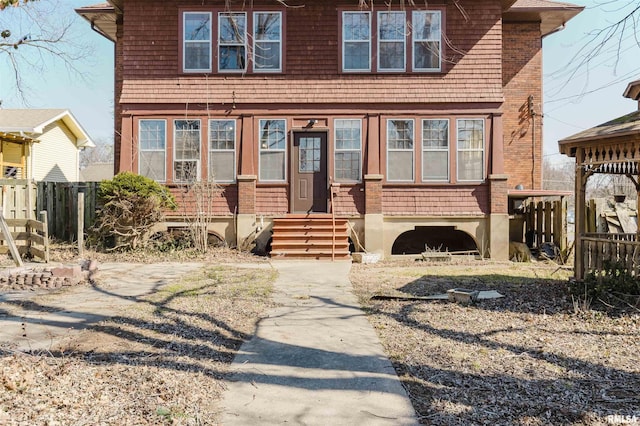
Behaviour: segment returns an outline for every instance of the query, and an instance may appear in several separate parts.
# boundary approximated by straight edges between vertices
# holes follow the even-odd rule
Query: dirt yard
[[[501,263],[474,261],[452,264],[431,264],[405,261],[353,266],[351,276],[355,290],[407,390],[423,425],[640,425],[640,316],[636,314],[613,316],[574,305],[566,293],[569,272],[554,265]],[[124,309],[118,316],[92,327],[64,347],[52,347],[49,351],[27,354],[0,348],[0,425],[89,425],[152,424],[196,425],[216,424],[224,375],[241,342],[249,338],[258,319],[272,303],[268,300],[275,274],[269,270],[245,270],[224,263],[266,261],[229,250],[214,250],[205,257],[187,252],[122,255],[87,254],[101,261],[155,262],[164,260],[205,261],[210,265],[200,274],[187,277],[137,305]],[[373,295],[425,296],[460,287],[481,290],[496,290],[506,297],[465,305],[440,301],[370,300]],[[71,262],[75,260],[72,248],[55,252],[56,261]]]
[[[569,272],[554,265],[502,263],[471,261],[459,264],[431,264],[411,262],[397,264],[353,265],[351,277],[357,294],[407,390],[422,423],[436,425],[585,425],[640,424],[640,314],[613,316],[575,306],[566,291]],[[372,295],[426,296],[459,287],[477,290],[497,290],[505,298],[480,301],[472,306],[442,301],[371,300]]]
[[[271,305],[270,294],[275,274],[271,269],[246,269],[214,264],[201,272],[168,285],[141,303],[125,308],[117,316],[89,328],[63,347],[52,347],[47,351],[27,354],[0,347],[0,425],[134,425],[181,424],[198,425],[215,424],[220,408],[216,405],[224,388],[223,376],[241,343],[250,337],[261,314]]]

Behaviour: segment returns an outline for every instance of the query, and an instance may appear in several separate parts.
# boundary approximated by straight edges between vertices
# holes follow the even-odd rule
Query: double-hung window
[[[406,23],[404,11],[387,11],[385,12],[378,12],[378,71],[403,71],[407,68],[405,66],[406,60]]]
[[[387,119],[387,181],[409,182],[414,180],[414,121],[409,119]]]
[[[185,12],[183,15],[183,70],[186,72],[211,72],[211,18],[212,14],[207,12]]]
[[[413,71],[439,71],[441,68],[441,11],[413,11],[412,20],[413,58]]]
[[[253,25],[254,29],[253,34],[253,68],[254,72],[277,72],[282,70],[282,64],[281,60],[282,54],[282,14],[279,12],[255,12],[253,16]]]
[[[422,181],[449,181],[449,121],[445,119],[424,119],[422,122]]]
[[[139,174],[154,180],[162,182],[166,180],[166,120],[145,120],[139,120],[139,164],[138,166]]]
[[[342,17],[342,62],[344,71],[360,72],[371,70],[371,12],[343,12]]]
[[[261,181],[285,181],[286,173],[286,124],[285,120],[279,119],[261,119],[259,123],[260,160],[259,173]]]
[[[217,182],[233,182],[235,179],[235,168],[236,124],[234,120],[209,120],[209,167],[208,174],[209,180],[214,180]]]
[[[457,119],[457,177],[458,181],[480,181],[484,179],[484,120],[480,119]]]
[[[193,182],[200,178],[199,168],[200,159],[200,120],[174,120],[174,182]]]
[[[355,119],[336,119],[334,123],[335,131],[335,178],[337,182],[346,181],[361,181],[362,132],[362,125],[361,120]]]
[[[376,13],[357,11],[342,11],[342,71],[347,72],[421,72],[439,72],[442,68],[442,10],[419,10],[405,11],[381,10]],[[375,42],[373,44],[372,29],[375,29]],[[378,59],[372,62],[371,58]]]
[[[245,72],[247,65],[247,17],[246,13],[226,13],[219,13],[218,26],[218,70],[221,72]]]

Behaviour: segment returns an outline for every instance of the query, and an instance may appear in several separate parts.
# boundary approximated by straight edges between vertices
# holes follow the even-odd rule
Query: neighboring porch
[[[6,178],[27,179],[29,175],[27,168],[27,160],[29,149],[29,145],[38,141],[32,138],[11,133],[0,132],[0,170],[2,173],[2,178]]]
[[[587,233],[586,212],[587,208],[586,197],[586,187],[588,178],[597,174],[619,175],[626,176],[634,185],[640,201],[640,107],[639,110],[600,125],[559,141],[560,152],[576,159],[575,186],[575,278],[580,281],[592,273],[600,273],[613,263],[621,264],[633,276],[640,277],[640,239],[638,233]],[[640,100],[640,80],[629,84],[623,96],[636,100]]]

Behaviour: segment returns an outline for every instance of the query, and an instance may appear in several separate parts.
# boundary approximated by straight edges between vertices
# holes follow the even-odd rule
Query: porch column
[[[373,176],[380,173],[380,129],[379,124],[380,120],[379,115],[367,115],[367,130],[366,145],[367,149],[366,153],[367,157],[365,174]]]
[[[364,243],[366,251],[372,253],[377,253],[384,257],[383,219],[382,202],[382,182],[383,176],[380,174],[368,174],[364,176],[365,190],[365,204],[364,227]]]
[[[489,176],[490,190],[489,240],[490,258],[496,260],[509,260],[509,228],[508,205],[507,183],[508,177],[506,174],[493,174]],[[481,240],[479,243],[484,244]]]
[[[586,220],[586,193],[585,189],[586,183],[585,177],[584,162],[585,157],[583,148],[577,148],[575,157],[576,161],[575,180],[575,209],[574,254],[574,272],[576,280],[580,281],[584,278],[583,247],[583,243],[582,239],[585,231]]]

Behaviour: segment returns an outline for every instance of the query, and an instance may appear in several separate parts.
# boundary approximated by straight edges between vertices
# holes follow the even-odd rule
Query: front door
[[[296,213],[327,212],[328,183],[327,178],[327,134],[322,132],[294,132],[292,155],[292,212]]]

